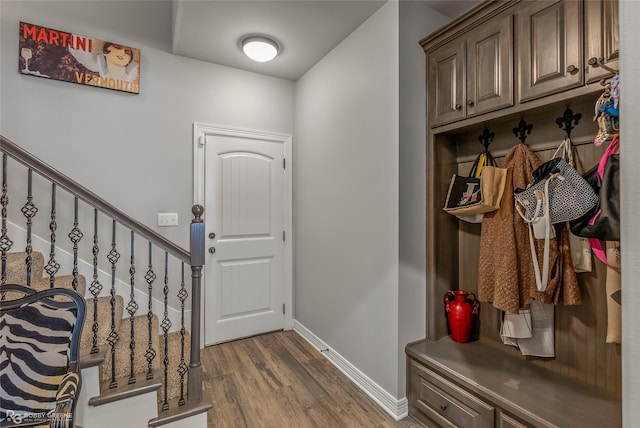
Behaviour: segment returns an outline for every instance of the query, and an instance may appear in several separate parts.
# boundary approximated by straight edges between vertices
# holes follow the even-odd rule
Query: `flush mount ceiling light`
[[[279,47],[277,43],[268,37],[260,36],[251,36],[243,39],[241,43],[243,52],[251,59],[258,62],[267,62],[276,57],[279,51]]]

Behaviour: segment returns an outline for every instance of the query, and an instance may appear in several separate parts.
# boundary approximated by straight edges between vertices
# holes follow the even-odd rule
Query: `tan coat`
[[[481,229],[478,298],[482,301],[491,302],[493,306],[501,310],[515,313],[535,299],[548,303],[571,305],[581,304],[581,296],[575,273],[572,265],[567,225],[556,225],[556,238],[551,238],[549,258],[550,262],[549,282],[545,293],[537,290],[530,247],[528,226],[514,209],[514,188],[525,188],[532,180],[532,173],[542,162],[526,144],[518,144],[511,149],[505,158],[504,167],[508,168],[508,178],[500,210],[485,214]],[[542,271],[543,240],[536,240],[537,258]]]

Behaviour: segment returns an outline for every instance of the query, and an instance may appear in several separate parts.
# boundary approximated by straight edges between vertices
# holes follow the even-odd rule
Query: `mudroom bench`
[[[524,358],[511,355],[481,342],[457,343],[448,336],[437,341],[423,340],[408,344],[406,348],[410,414],[428,426],[471,428],[518,428],[527,427],[590,428],[617,427],[622,425],[620,403],[617,398],[608,396],[593,386],[529,363]]]

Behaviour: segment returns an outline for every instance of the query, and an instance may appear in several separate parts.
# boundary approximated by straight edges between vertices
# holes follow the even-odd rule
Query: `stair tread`
[[[161,388],[162,384],[159,371],[154,371],[154,378],[148,379],[141,373],[134,375],[136,382],[132,384],[128,384],[129,378],[128,376],[121,377],[116,380],[118,386],[114,388],[109,388],[110,381],[101,382],[100,387],[100,395],[89,399],[89,405],[93,406],[97,406],[150,392],[156,391]]]
[[[106,355],[109,349],[108,345],[98,346],[98,352],[94,354],[91,354],[91,348],[80,349],[79,362],[80,368],[85,368],[97,366],[101,364],[105,361]]]
[[[161,426],[173,422],[206,412],[213,407],[212,402],[205,388],[203,388],[202,401],[196,404],[189,404],[188,402],[182,406],[179,407],[178,398],[169,400],[169,410],[162,410],[163,403],[158,403],[158,417],[150,420],[148,426],[153,427]]]

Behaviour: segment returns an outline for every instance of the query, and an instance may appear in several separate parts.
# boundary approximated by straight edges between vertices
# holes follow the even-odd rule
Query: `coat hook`
[[[515,136],[524,144],[527,137],[531,133],[533,126],[533,124],[527,124],[525,120],[522,118],[519,122],[518,127],[513,128],[512,130]]]
[[[577,126],[583,114],[579,113],[574,115],[572,110],[570,108],[566,108],[562,117],[556,118],[556,123],[559,127],[565,131],[566,138],[570,139],[572,129]]]
[[[487,151],[491,141],[493,141],[494,137],[495,137],[495,133],[489,131],[487,127],[485,125],[485,127],[482,134],[478,136],[478,139],[485,149],[485,153]]]
[[[588,60],[588,64],[593,67],[596,68],[596,67],[600,67],[614,74],[618,74],[618,70],[616,70],[608,66],[604,63],[604,58],[602,57],[599,58],[593,57]]]

